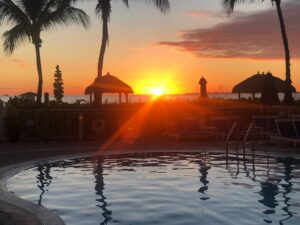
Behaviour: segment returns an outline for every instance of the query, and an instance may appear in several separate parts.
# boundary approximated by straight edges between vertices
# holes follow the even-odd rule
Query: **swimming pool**
[[[128,225],[151,225],[155,224],[174,225],[193,225],[204,224],[208,225],[287,224],[299,224],[300,218],[300,159],[273,157],[266,155],[254,156],[250,155],[245,158],[235,155],[230,155],[227,159],[224,154],[210,153],[146,153],[144,154],[130,154],[119,156],[108,156],[95,159],[91,158],[76,159],[41,165],[24,171],[11,178],[7,184],[7,189],[22,198],[44,206],[55,211],[69,225],[121,224]]]

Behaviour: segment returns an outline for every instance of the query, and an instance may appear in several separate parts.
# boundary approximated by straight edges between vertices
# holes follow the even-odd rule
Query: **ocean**
[[[196,100],[201,95],[198,93],[188,93],[186,94],[179,94],[165,95],[162,97],[166,100],[174,101],[178,100],[183,101],[187,101],[187,102]],[[82,103],[88,103],[89,101],[89,96],[85,95],[67,95],[63,97],[63,102],[71,103],[75,103],[79,101]],[[146,103],[150,101],[153,97],[150,95],[130,95],[129,98],[129,102],[132,103]],[[238,94],[228,93],[211,93],[207,95],[210,97],[208,98],[215,99],[238,99]],[[113,95],[105,94],[107,95],[103,95],[103,102],[108,103],[118,103],[119,101],[119,96],[117,95]],[[0,98],[3,102],[7,102],[11,96],[6,95],[4,96],[0,96]],[[300,93],[294,93],[293,95],[295,100],[300,100]],[[249,99],[247,98],[252,98],[252,94],[242,94],[241,97],[244,98]],[[283,100],[283,95],[281,92],[279,95],[280,100]],[[122,102],[126,102],[125,96],[122,95]],[[50,100],[54,100],[53,96],[50,96]],[[257,93],[256,97],[260,97],[259,93],[258,95]]]

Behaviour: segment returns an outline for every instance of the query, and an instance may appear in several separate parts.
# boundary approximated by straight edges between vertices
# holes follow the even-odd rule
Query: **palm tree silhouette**
[[[287,104],[292,104],[293,100],[292,92],[291,88],[292,80],[291,82],[290,53],[289,46],[285,24],[281,8],[281,0],[269,0],[273,3],[271,4],[275,3],[279,19],[281,31],[284,47],[285,52],[286,70],[285,90],[284,97],[284,103]],[[234,8],[237,3],[250,2],[256,1],[254,0],[223,0],[224,7],[226,8],[228,13],[232,13]],[[261,0],[259,1],[263,1],[265,0]]]
[[[27,41],[31,41],[35,48],[38,77],[37,102],[41,104],[43,81],[43,76],[40,49],[42,45],[41,32],[46,31],[57,25],[64,24],[64,25],[75,24],[79,24],[86,28],[89,23],[89,18],[83,10],[76,8],[71,5],[72,0],[20,0],[16,1],[10,0],[0,0],[0,22],[5,21],[14,24],[12,28],[3,34],[4,42],[4,51],[8,54],[12,54],[17,46]]]
[[[98,2],[96,6],[96,13],[101,16],[102,24],[102,39],[99,57],[98,62],[98,71],[96,80],[100,78],[103,74],[104,56],[105,56],[106,48],[109,42],[109,36],[108,25],[111,13],[111,0],[98,0]],[[163,13],[167,11],[169,9],[170,5],[169,0],[151,0],[156,7],[160,9]],[[95,93],[95,102],[102,103],[102,94],[100,93]],[[127,8],[128,6],[129,8],[129,1],[127,0],[122,0]]]

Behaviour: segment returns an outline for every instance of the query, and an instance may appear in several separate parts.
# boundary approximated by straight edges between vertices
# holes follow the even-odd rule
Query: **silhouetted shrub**
[[[62,73],[60,69],[58,64],[56,67],[55,75],[54,73],[55,80],[53,84],[53,93],[55,98],[58,103],[62,103],[62,100],[64,96],[64,90],[62,77]]]

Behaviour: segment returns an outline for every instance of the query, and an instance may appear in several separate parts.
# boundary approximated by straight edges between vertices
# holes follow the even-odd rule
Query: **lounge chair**
[[[268,130],[269,134],[276,134],[278,132],[277,128],[276,121],[280,119],[280,117],[278,116],[269,116],[267,117],[268,119]]]
[[[295,120],[299,120],[300,119],[300,115],[298,114],[294,114],[293,116],[292,114],[292,119]]]
[[[212,134],[216,136],[218,131],[217,130],[215,127],[208,127],[203,125],[198,118],[194,117],[187,117],[182,120],[183,126],[183,128],[184,132],[189,133],[193,133],[193,134],[197,133],[204,134],[202,133],[207,133]]]
[[[241,122],[241,118],[238,116],[232,116],[227,118],[228,120],[229,125],[230,125],[231,127],[234,122],[239,123]]]
[[[266,133],[268,129],[268,121],[267,117],[257,116],[253,116],[252,119],[252,121],[256,129],[261,131],[261,132],[263,135],[265,131]]]
[[[177,122],[166,122],[165,124],[166,130],[166,134],[168,137],[175,138],[177,142],[180,139],[206,139],[211,138],[216,136],[214,132],[212,132],[201,129],[199,122],[196,118],[187,118],[182,121],[182,124],[181,124]]]
[[[212,117],[211,120],[211,126],[216,128],[215,129],[217,130],[218,136],[222,138],[223,139],[225,138],[229,131],[231,127],[229,127],[228,120],[228,118],[226,117]]]
[[[186,133],[193,133],[193,134],[197,133],[201,131],[201,127],[200,123],[198,119],[194,117],[187,117],[189,118],[185,118],[182,120],[183,126],[183,131]]]
[[[252,119],[253,125],[257,132],[262,134],[264,136],[268,136],[277,133],[276,120],[279,119],[279,116],[253,116]]]
[[[222,139],[226,139],[226,137],[232,127],[235,122],[236,124],[236,126],[241,124],[240,121],[240,117],[212,117],[211,120],[211,124],[213,128],[214,126],[217,131],[218,135],[218,136],[222,138]],[[237,130],[236,128],[235,130]]]
[[[170,137],[173,137],[177,139],[180,135],[182,133],[182,129],[180,128],[180,124],[176,122],[166,122],[165,124],[166,132],[165,134]]]
[[[300,136],[300,119],[293,119],[292,122],[293,120],[293,124],[295,129],[298,136]]]
[[[270,135],[270,137],[271,141],[276,142],[281,142],[290,143],[294,144],[295,147],[297,147],[297,144],[300,143],[300,137],[297,132],[295,126],[295,122],[294,122],[291,120],[286,119],[282,119],[280,120],[276,120],[276,124],[278,132],[278,134],[276,135]]]
[[[245,130],[241,130],[237,122],[234,122],[232,126],[227,135],[226,140],[226,153],[228,153],[229,146],[234,144],[236,146],[236,150],[238,150],[238,146],[240,142],[241,142],[243,150],[243,154],[245,155],[245,151],[247,146],[252,145],[254,149],[254,140],[256,140],[252,138],[256,136],[252,134],[255,133],[255,128],[253,123],[250,123],[247,129]]]

